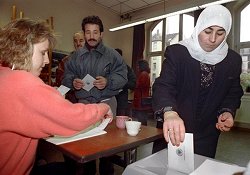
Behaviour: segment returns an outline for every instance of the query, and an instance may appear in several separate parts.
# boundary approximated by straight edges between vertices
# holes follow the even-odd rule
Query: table
[[[121,152],[125,152],[124,162],[123,166],[126,167],[127,165],[136,161],[136,149],[138,146],[146,144],[154,141],[158,139],[163,138],[163,133],[162,129],[157,128],[148,126],[141,126],[141,130],[137,136],[129,136],[125,129],[120,129],[115,126],[115,121],[111,121],[113,122],[105,128],[106,134],[98,136],[76,141],[59,145],[55,145],[44,140],[41,142],[45,142],[42,144],[49,144],[49,146],[54,148],[54,149],[58,150],[67,156],[74,160],[80,164],[103,157],[111,156]]]
[[[167,165],[168,163],[167,156],[168,158],[168,151],[169,150],[165,149],[138,161],[131,164],[127,166],[122,175],[187,175],[184,173],[182,173],[174,170],[168,169]],[[218,172],[212,175],[224,174],[226,174],[219,171],[221,168],[219,164],[219,163],[223,163],[222,162],[203,156],[195,154],[194,157],[194,168],[196,169],[207,159],[216,161],[219,165],[214,170]],[[242,170],[242,167],[238,167],[236,168]],[[226,163],[224,163],[230,166],[232,165]],[[209,172],[207,172],[207,174],[212,174]],[[226,169],[223,166],[222,169]],[[232,175],[234,173],[228,173]],[[199,174],[203,174],[205,173],[201,173]]]

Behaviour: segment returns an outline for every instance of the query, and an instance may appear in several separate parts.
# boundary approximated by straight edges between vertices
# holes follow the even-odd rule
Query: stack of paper
[[[63,85],[62,85],[58,88],[57,89],[61,94],[63,96],[71,89]]]
[[[51,137],[45,140],[52,143],[56,145],[58,145],[74,141],[81,140],[83,139],[92,137],[108,133],[105,131],[104,130],[110,121],[112,119],[108,118],[104,120],[103,120],[101,124],[99,126],[95,127],[94,128],[87,131],[85,130],[82,131],[84,132],[79,132],[78,134],[68,137],[57,136]]]

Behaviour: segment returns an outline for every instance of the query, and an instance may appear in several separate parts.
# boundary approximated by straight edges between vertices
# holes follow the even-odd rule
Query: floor
[[[225,132],[221,134],[217,148],[216,159],[224,161],[230,163],[236,164],[240,166],[244,166],[245,167],[250,160],[250,146],[249,148],[250,142],[250,131],[243,130],[239,129],[233,129],[233,130],[229,132]]]
[[[229,163],[237,164],[238,165],[242,166],[246,166],[247,164],[250,160],[250,151],[249,147],[250,143],[250,133],[249,129],[248,131],[240,129],[233,129],[233,130],[229,132],[225,132],[221,134],[217,148],[216,159],[219,160]],[[148,156],[151,155],[152,149],[152,143],[151,143],[139,147],[137,151],[137,158],[138,160]],[[58,152],[50,152],[46,150],[42,150],[43,153],[44,151],[44,156],[47,157],[47,162],[62,161],[63,161],[63,156]],[[119,167],[120,166],[115,165],[115,175],[121,175],[123,171],[123,168]],[[151,126],[155,126],[155,122],[152,118],[148,120],[148,125]]]

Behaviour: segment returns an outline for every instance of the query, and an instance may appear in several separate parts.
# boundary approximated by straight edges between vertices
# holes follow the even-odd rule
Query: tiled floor
[[[216,159],[219,160],[230,163],[236,164],[242,166],[246,166],[248,162],[249,160],[250,162],[250,131],[245,131],[237,129],[233,129],[233,130],[229,132],[225,132],[221,134],[217,148]],[[152,149],[152,143],[151,143],[139,147],[137,151],[137,158],[138,160],[148,156],[151,155]],[[46,154],[48,154],[44,156],[48,158],[47,160],[48,162],[59,161],[63,161],[63,156],[58,152],[52,152],[45,150],[42,151]],[[123,171],[123,168],[119,167],[120,166],[115,165],[115,175],[121,175]],[[148,122],[149,127],[150,126],[155,126],[155,122],[152,118]],[[52,157],[50,156],[53,155]]]
[[[235,129],[229,132],[225,132],[221,134],[217,148],[216,159],[224,161],[229,163],[233,163],[242,166],[246,166],[247,164],[250,160],[250,131],[245,131],[237,129]]]

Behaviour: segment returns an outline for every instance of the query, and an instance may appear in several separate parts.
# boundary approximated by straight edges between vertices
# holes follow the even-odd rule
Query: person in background
[[[165,59],[163,63],[162,70],[159,78],[157,78],[153,86],[153,108],[158,118],[157,127],[163,128],[165,140],[157,141],[154,145],[153,153],[167,147],[167,141],[171,140],[172,144],[178,146],[184,141],[185,133],[193,133],[194,139],[194,153],[213,158],[215,156],[218,139],[221,132],[229,131],[233,127],[236,110],[240,107],[243,92],[240,83],[240,79],[242,60],[240,55],[234,51],[228,48],[226,40],[230,31],[232,20],[231,15],[228,9],[221,5],[214,5],[206,8],[200,15],[191,37],[176,44],[167,47],[165,53]]]
[[[85,103],[98,103],[102,101],[106,103],[110,104],[112,110],[115,116],[117,104],[115,98],[115,97],[127,82],[127,72],[126,65],[120,54],[116,52],[113,48],[110,48],[104,45],[102,40],[104,31],[103,24],[101,20],[98,16],[89,16],[84,18],[82,22],[82,28],[84,33],[85,43],[84,47],[78,50],[71,55],[69,60],[65,66],[64,78],[63,79],[62,84],[72,89],[75,89],[75,94],[78,102]],[[95,86],[89,91],[83,89],[85,85],[82,79],[88,74],[96,79],[93,84]]]
[[[137,64],[139,64],[137,66],[139,74],[137,79],[136,82],[136,86],[134,91],[133,110],[133,116],[144,125],[147,125],[147,121],[148,115],[147,111],[151,109],[151,104],[147,105],[145,105],[143,104],[143,100],[149,99],[147,98],[150,97],[150,72],[149,63],[145,60],[139,60]]]
[[[56,85],[58,88],[61,84],[63,77],[64,71],[64,67],[65,63],[69,60],[70,56],[71,55],[67,55],[61,60],[56,71]],[[85,43],[84,36],[82,31],[81,31],[74,33],[73,38],[73,43],[75,50],[72,52],[70,53],[72,54],[77,50],[83,47],[84,43]],[[64,97],[73,103],[77,103],[79,101],[76,98],[74,90],[71,89]]]
[[[130,68],[127,64],[127,77],[128,81],[126,85],[123,88],[121,92],[120,91],[118,95],[116,95],[117,105],[117,116],[123,116],[123,115],[127,116],[131,115],[129,111],[128,94],[128,90],[134,90],[134,89],[136,85],[136,76],[132,68]],[[122,50],[118,48],[114,49],[122,56]]]
[[[0,140],[0,175],[29,175],[34,164],[37,145],[40,138],[44,138],[55,135],[66,136],[72,135],[102,120],[105,116],[112,117],[112,113],[110,107],[106,104],[102,103],[96,104],[73,104],[67,100],[54,88],[45,84],[39,77],[44,66],[49,63],[48,51],[53,48],[55,42],[55,38],[49,26],[44,22],[35,21],[28,19],[18,19],[11,22],[0,29],[0,79],[1,83],[0,90]]]
[[[56,86],[58,86],[58,88],[61,84],[61,82],[63,78],[64,70],[64,66],[65,62],[67,62],[69,60],[70,56],[68,55],[64,57],[60,62],[56,71]],[[73,44],[75,49],[71,54],[75,52],[78,49],[83,47],[85,42],[83,32],[81,31],[77,31],[79,32],[74,33],[73,38]]]
[[[117,103],[115,97],[127,82],[127,70],[126,65],[120,54],[113,49],[108,47],[104,45],[102,40],[104,31],[103,24],[101,20],[98,16],[87,16],[82,21],[82,29],[84,33],[85,43],[84,47],[78,50],[71,55],[69,61],[65,64],[65,68],[64,77],[62,81],[63,85],[75,90],[75,95],[79,103],[98,103],[103,102],[109,104],[114,115],[116,114]],[[101,175],[108,174],[114,174],[113,164],[108,160],[110,158],[101,158],[100,161],[99,171]],[[94,87],[88,91],[83,89],[85,85],[82,79],[88,74],[95,79],[93,83]],[[87,175],[95,174],[96,170],[95,161],[85,163],[84,169]]]

